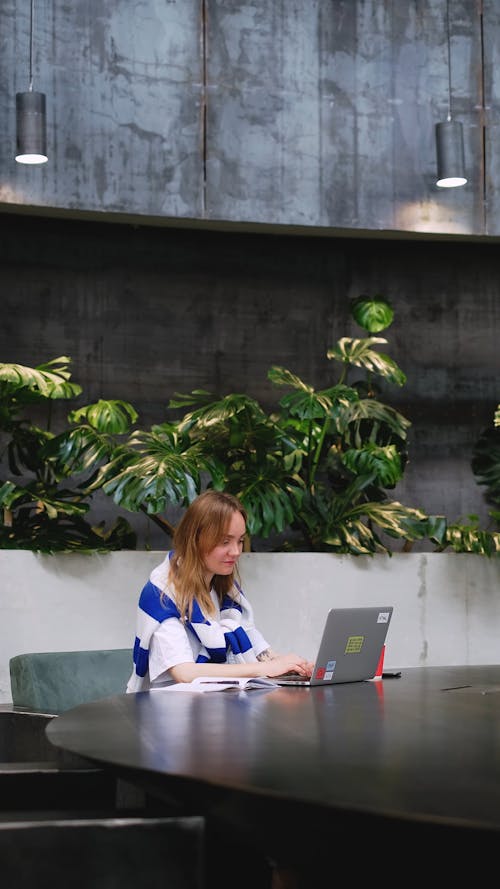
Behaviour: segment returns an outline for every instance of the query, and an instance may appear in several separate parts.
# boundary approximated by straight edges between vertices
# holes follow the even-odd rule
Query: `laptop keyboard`
[[[306,686],[310,685],[310,680],[306,678],[301,674],[288,673],[272,678],[279,684],[295,685]]]

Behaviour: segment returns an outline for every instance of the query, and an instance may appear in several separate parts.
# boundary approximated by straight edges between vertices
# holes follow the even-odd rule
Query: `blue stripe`
[[[195,624],[208,624],[210,623],[203,614],[196,600],[193,603],[191,619],[190,623]]]
[[[242,612],[242,608],[240,604],[228,595],[225,595],[222,602],[221,607],[221,611],[228,609],[234,609]],[[238,587],[241,593],[241,589]]]
[[[231,648],[234,654],[241,654],[247,651],[251,648],[251,644],[247,634],[242,627],[238,627],[233,631],[225,632],[226,645]]]
[[[171,598],[165,594],[161,595],[161,590],[149,580],[142,589],[139,601],[139,608],[154,619],[160,622],[168,618],[173,617],[180,618],[180,613],[177,607]]]
[[[137,636],[134,644],[133,659],[135,666],[135,671],[137,675],[144,677],[148,671],[149,661],[149,651],[140,647],[140,641]]]

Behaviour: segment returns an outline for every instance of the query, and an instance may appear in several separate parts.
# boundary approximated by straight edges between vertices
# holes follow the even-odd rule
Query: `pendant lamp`
[[[446,16],[448,63],[448,113],[446,122],[436,123],[437,180],[435,185],[445,188],[460,186],[466,184],[463,138],[463,128],[460,122],[452,120],[451,109],[451,99],[452,95],[451,82],[451,61],[449,15],[449,0],[446,0]]]
[[[31,0],[30,11],[30,37],[29,60],[29,91],[16,93],[16,162],[26,164],[42,164],[48,161],[46,139],[46,99],[45,94],[33,91],[33,43],[34,21],[34,0]]]

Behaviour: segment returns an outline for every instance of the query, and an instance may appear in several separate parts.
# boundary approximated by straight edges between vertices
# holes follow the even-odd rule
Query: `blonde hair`
[[[208,616],[214,615],[214,605],[206,586],[204,557],[222,540],[227,531],[234,513],[239,512],[242,516],[246,525],[247,513],[238,499],[230,494],[209,489],[197,497],[190,505],[180,520],[173,537],[173,547],[174,553],[171,559],[168,580],[174,587],[176,595],[176,603],[182,619],[190,618],[194,600],[196,600],[203,613]],[[229,595],[236,599],[238,595],[234,580],[239,580],[237,565],[230,575],[214,575],[212,585],[221,604],[224,595]]]

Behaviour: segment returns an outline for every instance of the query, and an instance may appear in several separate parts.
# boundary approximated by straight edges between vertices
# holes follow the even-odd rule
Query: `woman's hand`
[[[276,655],[271,659],[261,663],[265,671],[264,675],[271,678],[287,673],[298,673],[306,678],[310,678],[313,672],[314,664],[294,653],[282,654]]]

